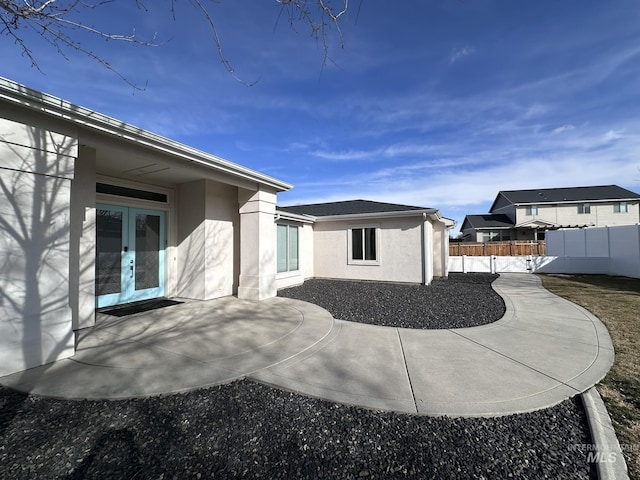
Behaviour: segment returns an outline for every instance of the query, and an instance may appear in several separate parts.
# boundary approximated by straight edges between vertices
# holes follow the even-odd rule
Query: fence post
[[[466,255],[462,255],[462,271],[463,273],[467,273],[466,266]]]
[[[497,259],[496,255],[491,255],[490,260],[490,273],[493,274],[497,273]]]

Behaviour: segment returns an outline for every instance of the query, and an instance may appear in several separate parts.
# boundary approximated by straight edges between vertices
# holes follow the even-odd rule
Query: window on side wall
[[[299,270],[299,230],[297,226],[291,225],[277,224],[277,272],[279,273]]]
[[[364,226],[362,227],[353,227],[349,228],[348,246],[349,252],[349,256],[348,263],[353,264],[364,264],[375,265],[379,264],[379,226]]]
[[[628,204],[625,202],[618,202],[614,204],[614,213],[628,213]]]
[[[526,215],[529,216],[534,216],[538,215],[538,207],[534,205],[530,206],[526,206]]]
[[[578,214],[590,214],[591,212],[590,204],[588,203],[578,204]]]

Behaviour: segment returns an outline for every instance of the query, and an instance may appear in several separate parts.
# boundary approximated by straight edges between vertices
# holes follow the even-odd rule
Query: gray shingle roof
[[[583,201],[610,200],[640,199],[640,195],[616,185],[608,185],[604,186],[596,186],[561,188],[521,190],[499,191],[498,196],[502,195],[513,204],[542,203],[578,202]]]
[[[278,210],[295,214],[310,215],[318,217],[327,216],[378,213],[396,212],[416,210],[435,210],[428,208],[420,207],[378,202],[365,200],[351,200],[349,201],[344,201],[312,204],[278,207]]]
[[[479,229],[484,228],[509,228],[515,226],[508,216],[503,214],[479,214],[477,215],[467,215],[466,214],[462,229],[469,228]]]

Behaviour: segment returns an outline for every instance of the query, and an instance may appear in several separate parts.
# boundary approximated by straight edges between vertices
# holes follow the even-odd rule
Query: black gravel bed
[[[588,429],[579,396],[548,409],[531,413],[494,418],[456,419],[380,412],[326,402],[245,380],[228,384],[179,394],[116,401],[62,400],[21,394],[0,386],[0,478],[7,479],[226,479],[245,478],[284,479],[384,479],[402,478],[423,479],[587,479],[596,477],[587,459]]]
[[[288,288],[278,291],[278,296],[297,299],[318,305],[328,311],[337,319],[384,326],[420,329],[440,329],[470,327],[488,324],[500,319],[505,314],[505,304],[501,297],[492,289],[491,284],[498,276],[493,274],[473,273],[464,274],[454,273],[447,279],[435,279],[429,286],[410,284],[317,279],[306,280],[303,285]]]

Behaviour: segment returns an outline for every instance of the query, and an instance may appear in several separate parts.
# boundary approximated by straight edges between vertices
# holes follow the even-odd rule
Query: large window
[[[625,202],[618,202],[614,204],[614,213],[628,213],[628,204]]]
[[[298,234],[299,236],[298,226],[277,224],[277,273],[296,271],[299,269],[299,247]]]
[[[578,204],[578,214],[590,214],[591,212],[590,204],[588,203]]]
[[[349,245],[350,255],[349,259],[350,263],[354,263],[379,264],[378,235],[379,228],[374,226],[369,227],[354,227],[349,229]]]
[[[526,215],[529,216],[537,216],[538,214],[538,207],[534,205],[530,206],[526,206]]]
[[[494,231],[487,231],[479,232],[478,238],[479,238],[481,242],[502,241],[507,241],[511,240],[510,231],[508,230],[496,230]]]

